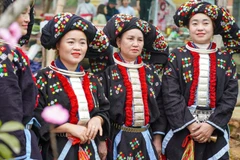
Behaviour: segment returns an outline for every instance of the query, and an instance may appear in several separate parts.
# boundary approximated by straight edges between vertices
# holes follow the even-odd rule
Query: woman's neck
[[[202,44],[194,43],[198,48],[203,49],[208,49],[208,48],[210,44],[211,43],[206,44]]]

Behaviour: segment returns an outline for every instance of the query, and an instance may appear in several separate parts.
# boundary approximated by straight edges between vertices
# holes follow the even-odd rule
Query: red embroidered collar
[[[209,54],[210,60],[210,71],[209,76],[210,74],[209,89],[209,98],[210,102],[209,106],[212,108],[215,108],[216,106],[216,56],[215,52]],[[199,77],[199,59],[200,57],[198,53],[193,51],[190,51],[190,52],[193,57],[193,79],[192,84],[190,90],[190,94],[188,104],[188,106],[192,106],[195,102],[195,98]],[[211,49],[215,49],[216,47],[216,43],[212,43],[212,45]],[[188,45],[192,47],[194,47],[191,42],[188,42]]]
[[[78,116],[77,118],[78,112],[78,101],[76,96],[71,85],[66,77],[59,73],[55,72],[55,73],[62,85],[64,90],[68,96],[71,105],[70,114],[70,123],[77,124],[78,120]],[[91,112],[94,107],[94,103],[93,99],[90,88],[90,81],[88,77],[88,73],[83,76],[83,78],[82,87],[85,93],[88,104],[89,113],[90,112]],[[56,67],[54,61],[50,64]],[[81,68],[80,66],[80,70],[83,70],[82,66]]]
[[[125,125],[128,126],[132,126],[133,118],[132,104],[133,100],[133,94],[132,85],[130,81],[128,76],[127,69],[119,64],[117,65],[121,73],[123,78],[123,82],[126,89],[126,93],[125,110],[126,114]],[[142,92],[142,97],[144,106],[145,124],[146,126],[149,122],[149,116],[148,99],[148,95],[146,79],[146,75],[144,66],[143,66],[138,69]],[[121,61],[123,60],[119,57],[118,53],[114,53],[114,56],[117,60]],[[141,57],[139,56],[136,58],[138,59],[138,63],[141,63],[142,61]]]

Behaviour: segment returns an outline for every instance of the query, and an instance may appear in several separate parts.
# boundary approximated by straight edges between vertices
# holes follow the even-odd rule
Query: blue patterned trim
[[[38,128],[42,127],[41,126],[41,125],[35,117],[33,117],[27,124],[33,125]]]
[[[162,144],[162,154],[164,155],[165,154],[165,150],[168,144],[168,143],[173,136],[174,134],[172,130],[169,130],[169,131],[164,138]]]
[[[117,147],[119,144],[121,140],[122,130],[120,130],[118,134],[116,136],[114,141],[113,154],[113,159],[116,160],[117,158]]]
[[[163,132],[157,131],[152,133],[155,135],[156,134],[165,135],[165,133]]]
[[[96,144],[94,140],[91,140],[92,145],[95,153],[95,160],[100,160],[99,154],[98,153]]]
[[[30,129],[24,129],[24,131],[26,139],[26,154],[22,156],[18,157],[15,157],[14,160],[23,160],[21,159],[27,160],[31,160],[31,156],[30,158],[31,154],[31,134],[29,130]]]
[[[148,153],[148,154],[150,158],[150,160],[157,160],[157,156],[156,158],[155,154],[152,144],[152,140],[151,136],[149,132],[149,130],[145,130],[147,131],[141,132],[146,142],[146,146]]]
[[[228,137],[229,137],[228,133],[225,129],[224,134],[224,139],[226,140],[227,144],[217,153],[207,160],[217,160],[221,158],[225,153],[229,151],[229,141]]]
[[[67,154],[72,146],[72,140],[68,140],[60,154],[58,158],[58,160],[64,160]]]
[[[223,129],[212,122],[210,121],[205,121],[214,127],[222,132],[223,132],[223,135],[225,131]]]
[[[193,120],[192,120],[188,122],[184,125],[181,127],[177,129],[173,130],[173,133],[175,133],[185,128],[192,123],[196,121],[194,118]]]

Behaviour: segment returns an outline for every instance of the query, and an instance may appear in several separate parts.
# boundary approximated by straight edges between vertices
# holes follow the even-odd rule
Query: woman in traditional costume
[[[167,44],[159,30],[152,25],[140,19],[130,15],[119,14],[112,17],[107,23],[103,30],[109,38],[111,45],[118,48],[119,52],[114,53],[111,58],[115,62],[110,66],[101,74],[100,79],[104,86],[105,93],[110,103],[110,107],[111,135],[107,142],[108,146],[108,159],[147,159],[152,160],[159,159],[161,152],[161,143],[162,137],[165,133],[166,121],[162,108],[161,84],[158,73],[150,62],[155,61],[162,63],[166,62],[167,58]],[[143,56],[148,60],[149,64],[144,63],[141,55],[143,48],[147,53],[154,54],[154,58],[149,55],[149,57]]]
[[[51,131],[56,133],[58,151],[59,153],[59,159],[77,160],[82,158],[78,154],[83,150],[89,159],[93,160],[100,159],[95,141],[96,134],[100,142],[97,145],[105,144],[105,140],[108,135],[110,126],[108,118],[109,103],[104,94],[103,87],[95,76],[85,71],[84,70],[80,63],[84,57],[100,56],[107,52],[109,48],[109,41],[103,31],[97,30],[95,26],[90,22],[80,17],[70,13],[62,13],[54,16],[52,20],[50,20],[42,30],[41,43],[47,49],[56,49],[58,56],[56,60],[52,62],[49,66],[39,71],[36,77],[37,81],[37,85],[39,93],[38,98],[38,105],[35,110],[35,114],[41,125],[41,127],[38,132],[40,136],[40,143],[42,146],[42,155],[45,160],[53,160],[53,155],[50,142],[49,132],[49,124],[44,121],[41,116],[43,109],[47,106],[51,106],[56,104],[60,104],[64,107],[69,110],[70,117],[68,122],[57,127]]]
[[[175,49],[170,53],[167,64],[164,71],[163,78],[163,96],[165,112],[169,125],[169,130],[163,141],[162,151],[169,160],[184,159],[206,160],[207,159],[229,159],[229,130],[227,125],[232,115],[236,103],[238,91],[238,85],[236,67],[231,54],[235,52],[239,49],[240,31],[233,17],[224,9],[206,2],[196,3],[198,2],[187,2],[179,7],[174,17],[175,24],[180,27],[188,27],[191,39],[186,45]],[[216,43],[212,42],[212,36],[218,34],[222,35],[225,48],[218,49]]]

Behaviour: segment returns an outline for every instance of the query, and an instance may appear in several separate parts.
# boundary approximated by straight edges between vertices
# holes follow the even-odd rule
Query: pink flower
[[[69,114],[68,110],[62,107],[62,105],[58,104],[57,105],[49,106],[45,107],[41,115],[44,120],[49,123],[61,125],[60,124],[66,123],[64,122],[68,121],[69,115]]]
[[[21,37],[22,36],[21,29],[17,22],[15,22],[11,24],[8,29],[4,28],[0,28],[0,38],[1,38],[8,43],[11,48],[14,48],[18,43],[18,41]]]

